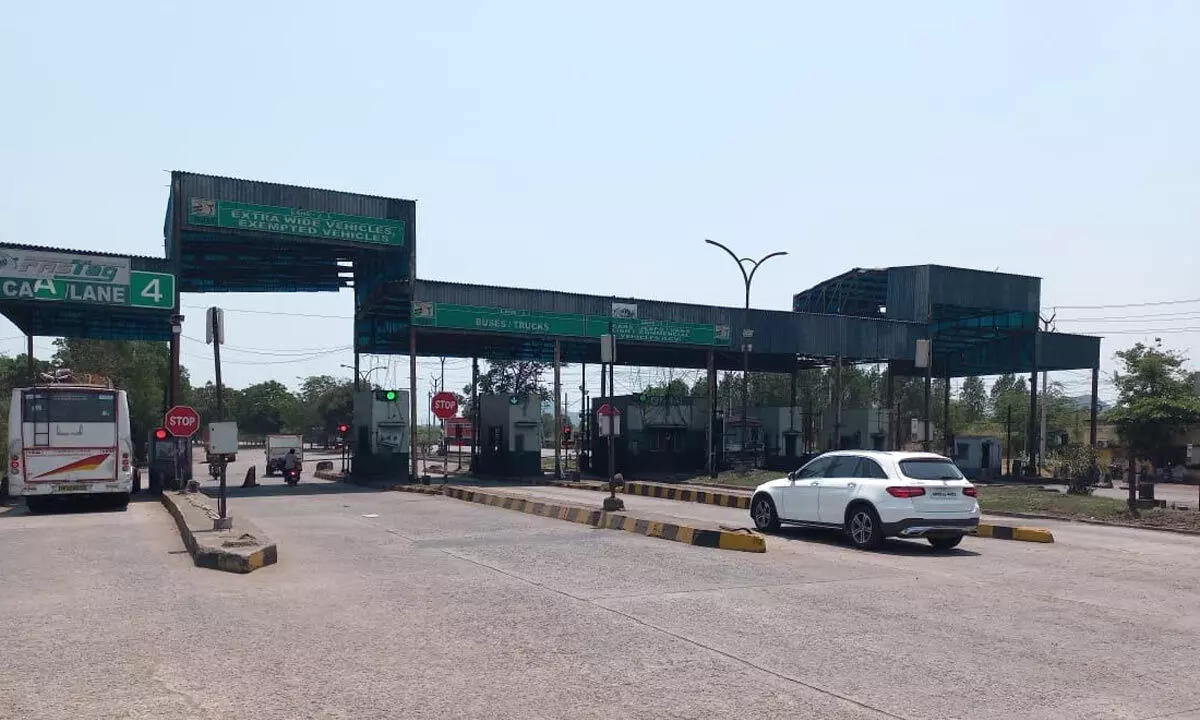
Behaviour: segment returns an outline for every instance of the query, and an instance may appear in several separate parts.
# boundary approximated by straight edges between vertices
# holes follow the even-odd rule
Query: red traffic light
[[[350,428],[348,424],[344,423],[338,425],[337,429],[339,433],[343,433],[343,434],[348,432]]]
[[[169,436],[168,431],[164,428],[157,428],[154,432],[154,438],[159,441],[165,441]]]

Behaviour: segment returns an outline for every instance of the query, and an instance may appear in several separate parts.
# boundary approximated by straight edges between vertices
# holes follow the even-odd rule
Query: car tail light
[[[901,498],[911,498],[925,495],[925,489],[921,487],[901,486],[889,487],[885,490],[894,497]]]
[[[978,497],[978,493],[977,488],[972,486],[970,487],[964,487],[962,491],[964,496],[974,497]]]

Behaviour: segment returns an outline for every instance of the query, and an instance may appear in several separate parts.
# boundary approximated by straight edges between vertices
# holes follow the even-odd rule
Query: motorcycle
[[[300,479],[300,468],[298,464],[296,467],[290,469],[284,468],[281,470],[285,481],[289,486],[294,486],[298,484]]]

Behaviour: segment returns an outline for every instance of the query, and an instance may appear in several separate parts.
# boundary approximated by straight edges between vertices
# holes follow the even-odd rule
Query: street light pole
[[[353,366],[345,364],[340,364],[340,367],[346,369],[350,369],[356,373],[356,380],[361,384],[363,389],[365,389],[365,384],[368,377],[374,372],[385,368],[385,366],[377,366],[366,371],[365,373],[361,372]]]
[[[742,328],[742,352],[743,366],[741,412],[741,455],[745,456],[747,445],[748,405],[748,378],[750,342],[752,338],[752,332],[748,327],[751,285],[755,274],[761,265],[773,257],[787,255],[787,251],[779,251],[768,254],[756,261],[751,258],[739,258],[729,247],[710,239],[705,239],[706,243],[717,247],[725,251],[736,262],[744,280],[745,298]],[[746,263],[750,263],[750,272],[746,270]],[[716,398],[710,398],[714,403]]]

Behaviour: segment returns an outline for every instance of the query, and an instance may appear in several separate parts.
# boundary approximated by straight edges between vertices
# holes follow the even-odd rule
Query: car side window
[[[814,478],[824,477],[827,469],[832,462],[833,458],[823,457],[812,461],[802,469],[797,476],[798,479]]]
[[[850,478],[857,477],[857,472],[860,458],[856,456],[836,456],[833,460],[832,464],[826,472],[824,477],[833,478]]]
[[[886,473],[882,468],[875,460],[868,458],[862,458],[858,471],[857,477],[873,479],[887,479],[888,477]]]

